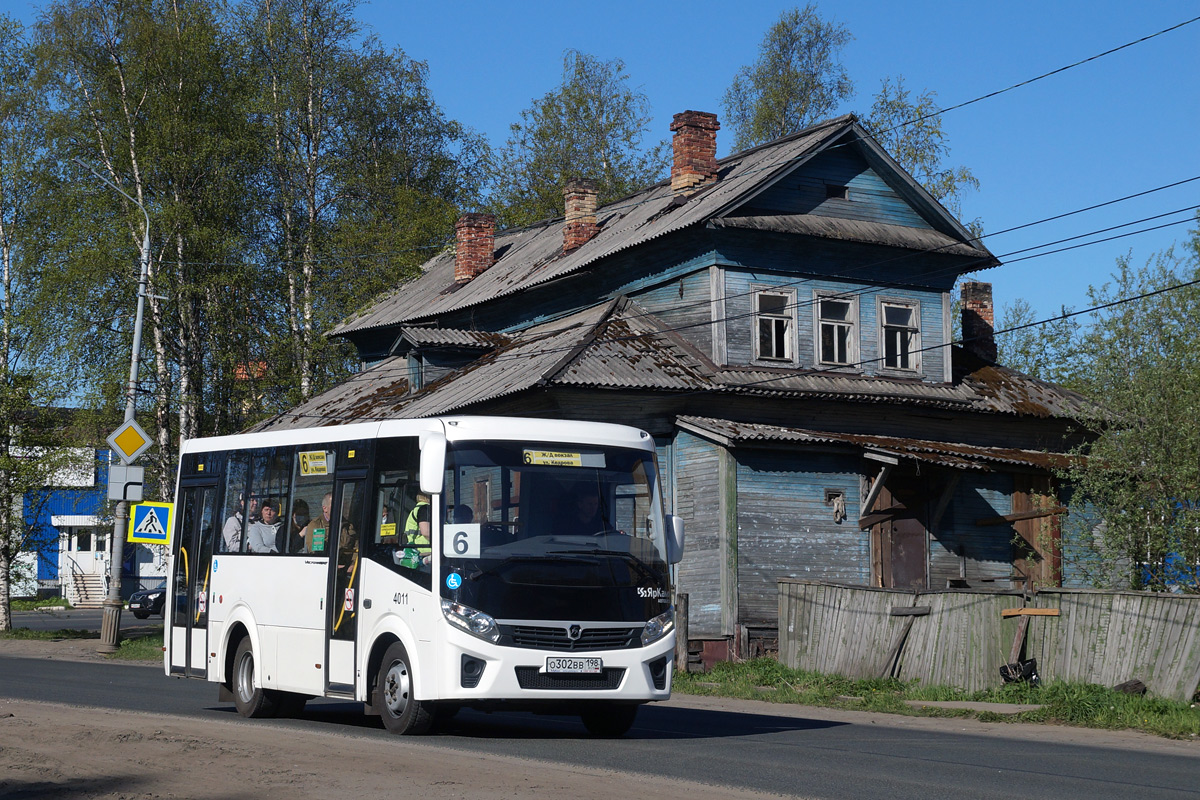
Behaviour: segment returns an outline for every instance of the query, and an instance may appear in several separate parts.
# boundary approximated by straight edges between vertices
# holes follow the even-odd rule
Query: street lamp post
[[[108,593],[103,608],[100,646],[96,649],[102,653],[116,652],[120,639],[120,623],[123,604],[120,591],[121,587],[124,542],[129,511],[129,501],[121,500],[115,509]],[[124,422],[128,423],[134,421],[145,300],[147,292],[150,251],[150,219],[143,205],[107,178],[79,159],[74,160],[86,168],[100,180],[135,204],[142,212],[145,218],[144,234],[140,253],[140,274],[137,297],[137,307],[133,337],[131,360],[126,395]]]

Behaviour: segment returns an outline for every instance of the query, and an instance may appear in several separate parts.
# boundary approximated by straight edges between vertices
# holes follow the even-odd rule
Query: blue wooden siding
[[[712,349],[711,306],[710,301],[711,294],[709,269],[705,266],[692,273],[681,276],[676,280],[633,295],[634,299],[651,313],[657,316],[666,326],[676,329],[680,335],[697,347],[700,351],[711,357]]]
[[[851,148],[841,147],[832,149],[818,156],[752,200],[744,213],[808,214],[924,228],[932,227],[916,211],[869,166],[862,156]],[[827,185],[846,186],[849,191],[849,200],[826,198]]]
[[[718,517],[719,503],[718,446],[682,431],[677,434],[674,444],[674,468],[676,489],[675,508],[685,521],[687,541],[684,558],[678,567],[678,591],[689,594],[689,635],[696,638],[721,636],[721,559]]]
[[[870,582],[870,533],[858,529],[860,458],[846,455],[737,450],[739,621],[745,624],[773,624],[777,619],[778,599],[777,581],[782,577],[864,584]],[[825,504],[825,489],[845,492],[847,518],[835,523],[833,508]]]
[[[859,348],[857,360],[860,366],[853,369],[867,375],[877,375],[885,371],[881,359],[878,305],[880,298],[919,305],[920,314],[920,371],[914,375],[931,382],[943,382],[947,350],[937,346],[944,344],[943,308],[942,293],[890,287],[875,287],[843,281],[833,281],[762,271],[725,269],[725,275],[726,363],[733,365],[750,365],[779,366],[781,362],[755,362],[754,357],[754,291],[756,287],[780,287],[796,292],[794,343],[800,368],[819,367],[815,346],[817,299],[822,294],[843,295],[858,306],[858,322],[856,336]],[[914,373],[887,371],[891,374],[910,374]]]
[[[1100,539],[1102,520],[1093,504],[1078,502],[1070,488],[1062,489],[1061,499],[1069,511],[1061,520],[1062,586],[1066,588],[1107,588],[1122,590],[1130,588],[1131,565],[1127,559],[1120,564],[1115,564],[1105,556]]]
[[[666,514],[675,514],[675,486],[673,452],[673,443],[669,438],[661,437],[655,437],[655,445],[663,505]]]
[[[967,473],[962,475],[938,530],[930,531],[929,576],[930,587],[934,589],[945,588],[947,579],[959,579],[962,560],[966,561],[966,580],[971,586],[1002,589],[1010,587],[1006,580],[1013,574],[1013,528],[1009,525],[977,526],[976,520],[1011,514],[1012,475],[990,474],[982,475]],[[997,581],[981,582],[985,579],[1001,579]]]

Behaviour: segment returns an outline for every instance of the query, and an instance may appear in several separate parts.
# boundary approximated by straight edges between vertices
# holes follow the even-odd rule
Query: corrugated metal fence
[[[1041,679],[1080,681],[1110,686],[1131,679],[1141,680],[1153,695],[1179,700],[1190,700],[1200,683],[1200,597],[1153,593],[1055,589],[1042,591],[1027,599],[1021,592],[957,590],[915,592],[782,579],[779,583],[779,658],[786,666],[862,678],[894,675],[902,680],[974,690],[1001,685],[1000,667],[1010,661],[1023,616],[1002,617],[1004,609],[1057,609],[1059,616],[1029,616],[1020,655],[1037,659]]]

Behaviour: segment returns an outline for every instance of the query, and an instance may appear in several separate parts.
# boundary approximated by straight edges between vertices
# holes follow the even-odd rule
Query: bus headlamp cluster
[[[442,598],[441,603],[442,612],[448,621],[472,635],[494,643],[500,639],[500,631],[493,617],[470,607]]]
[[[653,618],[646,623],[641,636],[641,642],[644,647],[660,639],[674,629],[674,616],[673,607],[669,607],[667,611]]]

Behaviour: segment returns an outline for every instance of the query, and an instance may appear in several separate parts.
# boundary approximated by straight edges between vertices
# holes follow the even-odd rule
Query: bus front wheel
[[[255,658],[250,639],[246,637],[241,640],[235,653],[232,681],[235,704],[239,713],[246,718],[272,717],[278,712],[277,703],[272,693],[254,686],[255,678]]]
[[[418,735],[428,731],[434,720],[434,706],[431,702],[417,700],[414,695],[414,682],[410,659],[402,643],[394,642],[386,650],[376,679],[374,703],[379,710],[385,726],[391,733],[405,735]]]

